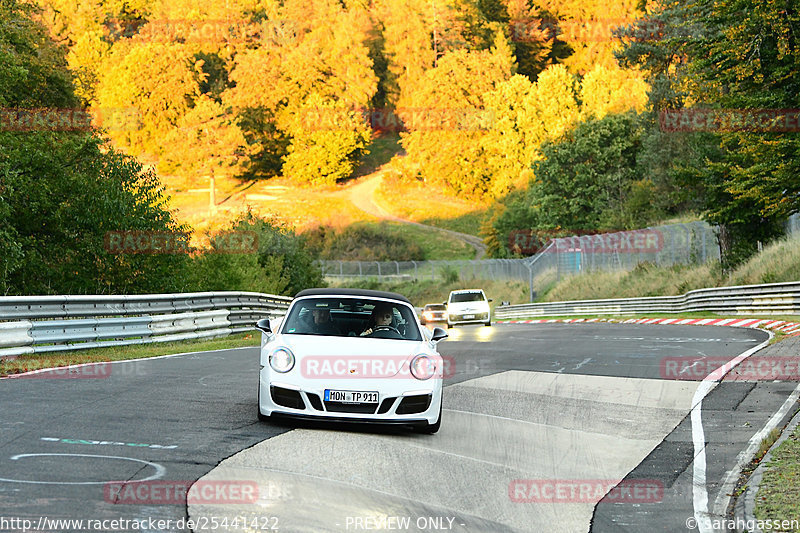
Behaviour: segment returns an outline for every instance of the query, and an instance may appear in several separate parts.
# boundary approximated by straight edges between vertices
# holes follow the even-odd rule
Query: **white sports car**
[[[448,335],[442,328],[436,328],[431,332],[420,325],[413,307],[406,297],[390,292],[349,289],[308,289],[297,294],[280,324],[272,328],[268,319],[260,319],[257,326],[262,332],[259,384],[259,418],[264,420],[274,416],[285,416],[340,421],[411,425],[419,432],[436,433],[441,423],[443,361],[435,346]]]

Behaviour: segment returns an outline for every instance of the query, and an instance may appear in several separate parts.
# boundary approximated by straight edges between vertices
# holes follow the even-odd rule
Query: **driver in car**
[[[390,305],[378,305],[373,310],[369,322],[370,326],[359,335],[362,336],[366,336],[372,334],[375,330],[382,329],[395,329],[392,327],[393,309]]]

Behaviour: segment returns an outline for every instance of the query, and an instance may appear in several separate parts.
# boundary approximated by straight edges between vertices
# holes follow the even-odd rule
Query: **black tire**
[[[491,326],[491,321],[488,321],[484,323],[484,326]]]
[[[440,405],[439,416],[436,422],[432,424],[428,424],[423,426],[417,427],[416,430],[418,433],[427,434],[434,434],[438,432],[441,426],[442,416],[442,403],[440,400]]]

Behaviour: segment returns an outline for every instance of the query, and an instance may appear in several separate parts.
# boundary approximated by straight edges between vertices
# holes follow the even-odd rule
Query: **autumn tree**
[[[794,108],[799,98],[795,80],[800,60],[796,37],[800,24],[797,10],[787,4],[776,2],[761,3],[748,0],[727,0],[711,5],[698,2],[673,2],[654,5],[643,20],[622,33],[623,37],[634,33],[644,26],[664,27],[662,39],[646,42],[630,40],[620,56],[623,63],[641,66],[648,74],[654,89],[651,97],[654,110],[659,113],[691,105],[724,111],[743,117],[757,110]],[[720,245],[724,267],[730,268],[757,251],[758,243],[772,239],[782,232],[781,221],[798,209],[797,165],[799,144],[795,134],[751,124],[734,128],[710,128],[706,131],[665,133],[680,140],[692,150],[671,162],[670,172],[685,183],[699,184],[706,219],[720,226]],[[749,13],[743,20],[741,12]]]

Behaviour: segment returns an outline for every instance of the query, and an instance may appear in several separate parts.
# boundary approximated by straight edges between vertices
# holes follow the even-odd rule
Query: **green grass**
[[[424,224],[451,230],[471,235],[479,236],[480,229],[486,214],[486,210],[476,210],[451,218],[437,217],[427,218],[421,221]]]
[[[445,260],[454,260],[473,259],[475,255],[475,248],[454,236],[441,232],[435,231],[410,224],[390,222],[385,224],[384,229],[391,234],[400,236],[420,246],[426,259]]]
[[[755,517],[759,520],[796,520],[800,520],[800,427],[796,427],[792,434],[778,447],[774,451],[768,464],[756,495]],[[800,528],[783,529],[777,528],[770,531],[786,531],[799,532]]]
[[[14,360],[0,360],[0,376],[4,376],[34,370],[86,363],[117,361],[152,357],[180,353],[234,348],[250,346],[259,346],[260,340],[260,332],[238,334],[216,339],[197,340],[112,347],[103,347],[85,350],[47,354],[29,354],[21,356]]]
[[[642,263],[630,272],[601,272],[565,277],[557,281],[554,272],[539,280],[537,289],[538,301],[555,301],[678,295],[697,289],[715,287],[795,281],[800,280],[800,238],[777,241],[766,247],[762,253],[755,256],[728,275],[723,274],[718,264],[712,263],[701,265],[677,265],[670,267],[661,267],[648,263]]]
[[[369,153],[361,158],[358,166],[355,170],[353,176],[355,178],[367,175],[373,173],[379,168],[387,163],[397,154],[402,151],[402,147],[399,143],[400,137],[398,133],[386,133],[374,138],[368,147]]]

